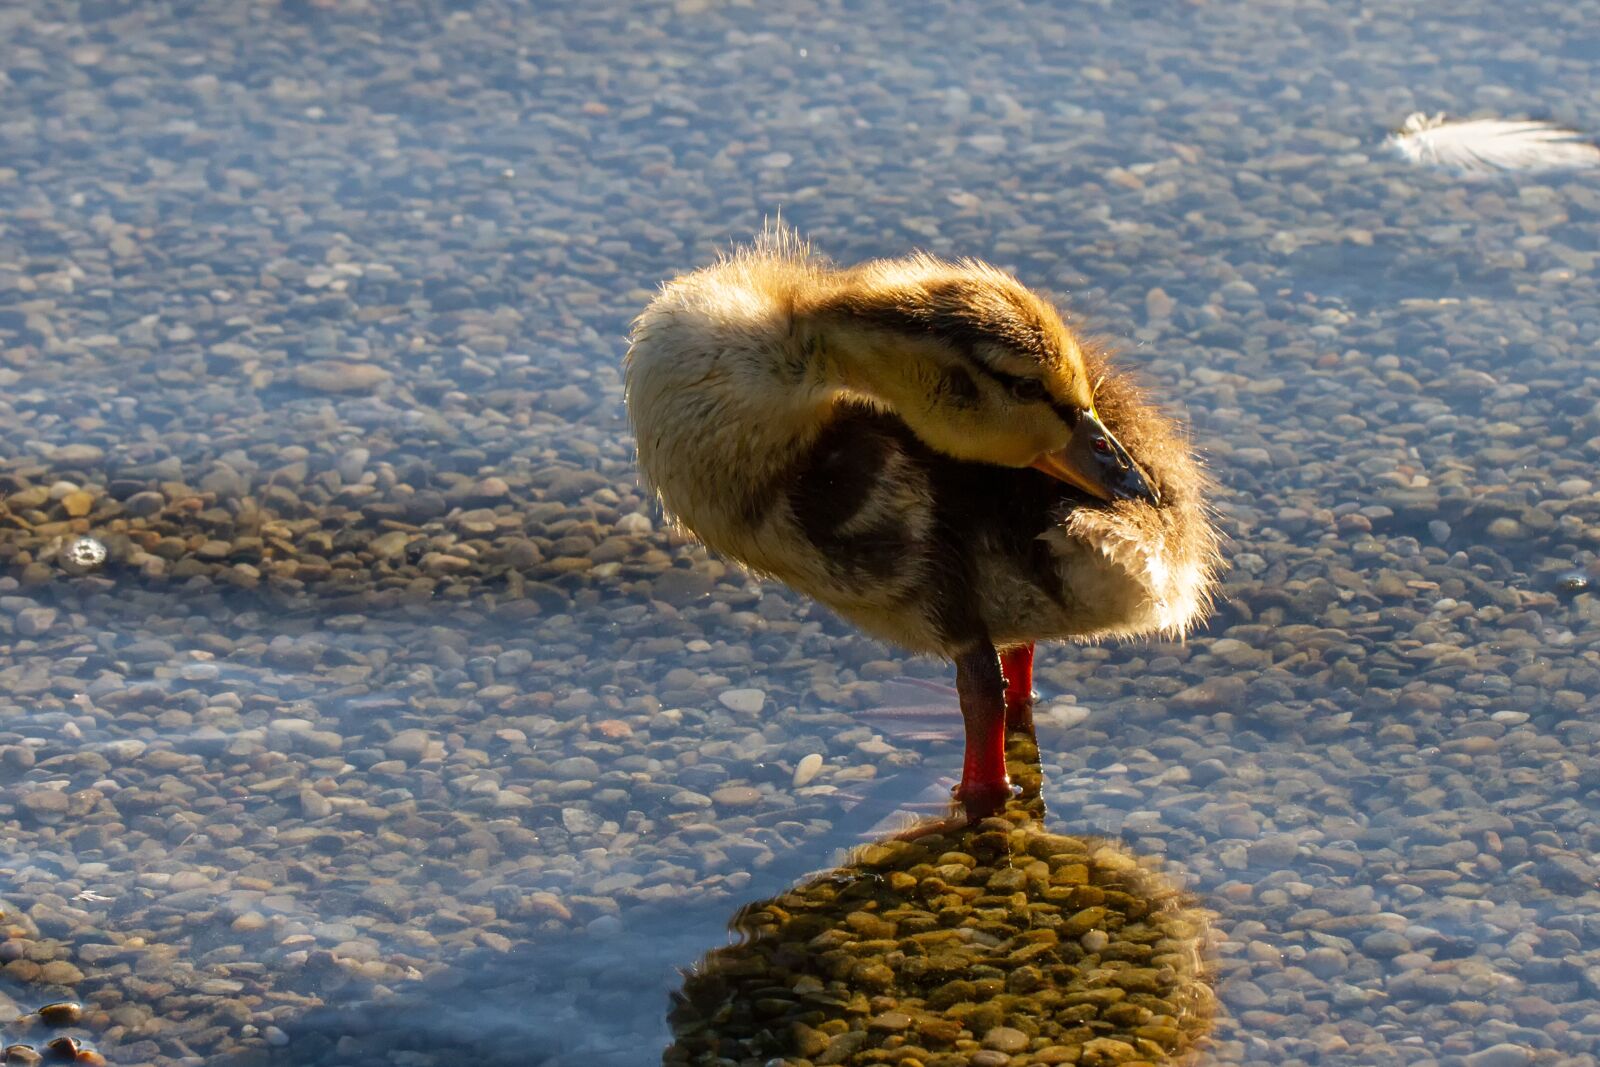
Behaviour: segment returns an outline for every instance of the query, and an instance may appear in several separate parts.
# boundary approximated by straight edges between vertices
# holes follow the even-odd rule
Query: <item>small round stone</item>
[[[1532,1050],[1525,1046],[1502,1042],[1467,1055],[1463,1061],[1467,1067],[1523,1067],[1534,1059]]]
[[[48,1025],[60,1027],[76,1025],[82,1019],[82,1005],[73,1001],[59,1001],[44,1005],[38,1009],[37,1013],[40,1019]]]
[[[824,763],[822,755],[815,753],[810,753],[800,760],[793,774],[792,784],[796,788],[802,787],[810,783],[820,772]]]
[[[766,695],[763,690],[752,688],[728,689],[719,695],[719,701],[728,709],[743,714],[759,714],[765,705]]]
[[[1029,1039],[1025,1033],[1014,1028],[1003,1026],[997,1026],[987,1031],[981,1041],[985,1048],[1007,1053],[1016,1053],[1025,1050],[1029,1044]]]
[[[1591,589],[1592,582],[1588,574],[1582,571],[1575,570],[1563,573],[1555,580],[1555,591],[1561,596],[1575,596]]]
[[[72,540],[62,550],[59,557],[62,568],[71,574],[80,575],[92,572],[104,565],[108,557],[108,550],[103,543],[93,537],[83,536]]]

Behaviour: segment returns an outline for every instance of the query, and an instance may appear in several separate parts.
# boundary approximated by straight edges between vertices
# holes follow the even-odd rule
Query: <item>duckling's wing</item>
[[[1020,601],[1050,600],[1058,614],[1063,608],[1051,547],[1040,538],[1056,520],[1068,489],[1039,473],[957,461],[927,448],[898,417],[862,406],[843,408],[785,479],[787,512],[822,574],[798,582],[795,573],[781,575],[869,632],[919,651],[933,651],[948,655],[988,638],[979,572],[1001,568],[1009,583],[1032,587]]]

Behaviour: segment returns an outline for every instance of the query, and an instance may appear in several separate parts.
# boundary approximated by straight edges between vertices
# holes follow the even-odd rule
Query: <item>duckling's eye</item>
[[[1042,402],[1050,398],[1044,383],[1037,379],[1019,379],[1011,383],[1011,392],[1017,400],[1028,403]]]
[[[1091,446],[1096,453],[1102,455],[1112,455],[1112,449],[1106,437],[1099,435],[1094,435],[1091,440]]]

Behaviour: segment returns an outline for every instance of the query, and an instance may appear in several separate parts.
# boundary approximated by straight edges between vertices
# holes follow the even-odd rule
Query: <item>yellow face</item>
[[[1074,377],[1046,366],[995,353],[973,352],[973,358],[948,358],[954,353],[937,345],[928,358],[902,363],[909,379],[901,396],[895,399],[896,410],[925,442],[943,453],[966,460],[1016,467],[1029,466],[1039,455],[1066,447],[1082,412],[1092,408],[1092,400],[1075,398]]]
[[[921,392],[927,403],[916,414],[901,412],[915,433],[934,448],[961,459],[1009,467],[1030,466],[1104,501],[1137,500],[1159,506],[1160,494],[1096,412],[1091,394],[1084,402],[1072,397],[1068,383],[1084,383],[1081,355],[1074,344],[1072,353],[1077,375],[1062,375],[1057,366],[1035,367],[1032,374],[999,370],[993,365],[966,375],[978,384],[975,397],[962,377],[964,368],[943,368]]]
[[[1053,307],[1005,273],[979,263],[949,264],[922,256],[865,265],[846,274],[845,283],[808,310],[835,352],[843,381],[894,410],[927,445],[954,458],[1006,467],[1034,467],[1103,499],[1156,498],[1141,472],[1096,414],[1082,350]]]

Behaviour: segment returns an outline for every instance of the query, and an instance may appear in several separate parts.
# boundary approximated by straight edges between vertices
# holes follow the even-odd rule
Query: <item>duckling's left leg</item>
[[[1005,759],[1005,744],[1007,713],[1005,681],[1001,674],[999,658],[992,644],[986,640],[955,658],[957,670],[957,690],[964,722],[966,739],[962,778],[955,795],[965,808],[969,819],[974,821],[999,812],[1012,795]]]

